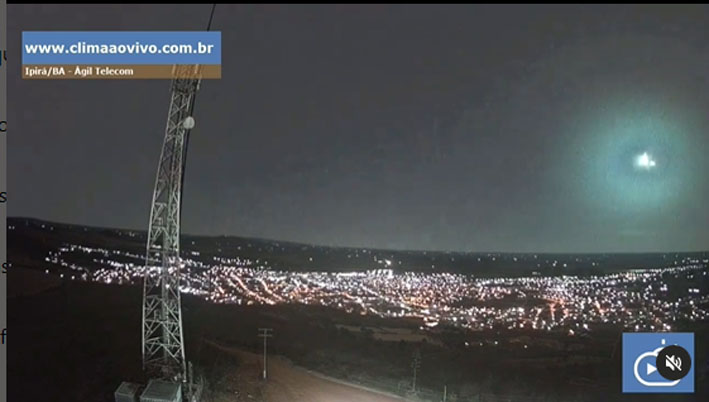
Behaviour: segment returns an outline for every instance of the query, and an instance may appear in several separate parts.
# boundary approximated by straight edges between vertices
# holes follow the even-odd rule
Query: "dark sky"
[[[709,6],[276,6],[218,5],[213,28],[223,32],[223,80],[203,82],[197,101],[184,190],[183,232],[197,234],[232,234],[333,245],[471,251],[585,252],[709,250]],[[9,65],[9,213],[74,223],[146,229],[169,99],[169,81],[21,81],[19,64]],[[21,30],[199,30],[205,27],[210,5],[9,5],[8,31],[11,60],[19,60]],[[635,166],[636,157],[647,151],[657,163],[651,170]]]

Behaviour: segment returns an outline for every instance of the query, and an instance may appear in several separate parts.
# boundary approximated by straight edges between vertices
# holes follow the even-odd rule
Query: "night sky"
[[[275,6],[218,5],[213,27],[223,33],[223,80],[204,82],[197,98],[184,187],[183,233],[252,236],[328,245],[466,251],[600,252],[709,250],[709,6]],[[211,5],[8,5],[9,67],[9,214],[90,225],[147,229],[150,204],[169,100],[169,81],[23,81],[20,77],[20,34],[22,30],[199,30],[205,27]]]

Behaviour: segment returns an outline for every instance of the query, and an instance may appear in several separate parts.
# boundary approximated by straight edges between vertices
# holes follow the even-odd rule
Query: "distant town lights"
[[[586,330],[600,323],[610,323],[638,331],[670,330],[670,323],[678,320],[709,321],[709,313],[704,307],[709,295],[691,282],[675,285],[685,293],[677,298],[669,298],[667,279],[684,278],[688,280],[706,274],[708,267],[698,259],[677,259],[680,265],[588,276],[548,276],[479,278],[467,275],[444,272],[427,273],[406,271],[398,272],[387,267],[392,259],[377,259],[381,268],[346,272],[300,272],[270,269],[256,260],[237,256],[229,257],[187,252],[180,262],[191,269],[180,272],[184,283],[179,288],[181,292],[198,296],[215,303],[235,303],[249,305],[270,305],[288,303],[334,307],[350,313],[370,314],[385,318],[407,317],[420,319],[424,329],[446,324],[472,330],[487,330],[496,327],[568,332],[573,337],[581,327]],[[52,265],[44,273],[81,280],[121,284],[139,283],[145,275],[157,275],[161,267],[144,265],[144,256],[127,251],[70,244],[64,244],[46,254],[46,261]],[[497,302],[504,299],[515,302],[511,305],[501,306]],[[543,305],[529,305],[543,300]]]

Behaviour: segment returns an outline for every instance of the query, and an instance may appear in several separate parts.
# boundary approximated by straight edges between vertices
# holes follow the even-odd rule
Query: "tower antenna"
[[[180,255],[180,226],[183,182],[189,134],[195,123],[193,116],[195,97],[200,85],[199,65],[174,65],[174,78],[171,84],[171,96],[164,139],[153,193],[146,251],[146,263],[144,279],[142,320],[142,352],[143,368],[150,377],[172,382],[187,383],[188,374],[184,348],[180,290],[180,271],[183,266]],[[216,5],[211,10],[208,26],[210,30]]]

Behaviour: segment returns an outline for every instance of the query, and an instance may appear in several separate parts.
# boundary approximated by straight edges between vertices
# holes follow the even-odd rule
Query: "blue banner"
[[[67,31],[24,31],[22,35],[22,64],[80,64],[143,65],[186,64],[221,65],[221,31],[180,31],[176,32],[154,31],[139,32],[135,31],[79,31],[75,32]]]

